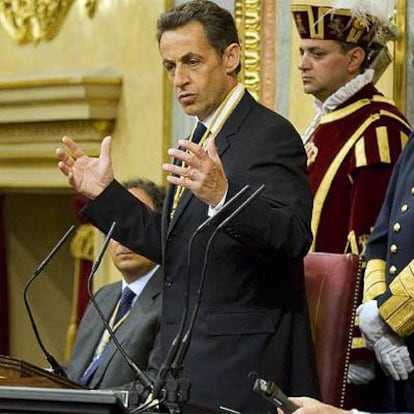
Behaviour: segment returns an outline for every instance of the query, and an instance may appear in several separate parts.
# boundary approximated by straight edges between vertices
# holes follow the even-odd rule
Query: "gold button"
[[[399,232],[401,228],[401,227],[400,223],[396,222],[393,227],[394,232]]]
[[[412,187],[411,188],[411,194],[414,195],[414,186]]]
[[[389,273],[393,275],[395,274],[397,270],[396,266],[392,265],[389,269]]]
[[[406,204],[402,205],[401,210],[402,212],[406,212],[408,210],[408,206],[409,205]]]
[[[390,247],[391,254],[392,253],[397,253],[398,249],[397,245],[396,244],[392,244]]]

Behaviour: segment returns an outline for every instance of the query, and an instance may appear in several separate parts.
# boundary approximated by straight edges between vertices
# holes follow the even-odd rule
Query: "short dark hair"
[[[209,44],[216,50],[217,54],[221,57],[228,46],[233,43],[240,44],[235,22],[230,12],[211,1],[207,0],[194,0],[181,4],[162,14],[157,21],[157,39],[159,43],[164,32],[177,29],[193,21],[196,21],[202,24]],[[236,69],[236,73],[240,72],[241,64]]]
[[[361,64],[360,68],[360,72],[362,72],[368,67],[370,63],[368,59],[367,47],[363,45],[358,44],[349,42],[335,40],[335,42],[339,44],[341,51],[345,54],[351,50],[356,48],[359,47],[363,49],[365,53],[365,57],[364,60]]]
[[[129,189],[137,188],[143,190],[151,199],[154,205],[154,210],[157,212],[161,212],[165,195],[165,191],[163,187],[157,185],[153,182],[151,180],[139,178],[134,178],[124,182],[124,186]]]

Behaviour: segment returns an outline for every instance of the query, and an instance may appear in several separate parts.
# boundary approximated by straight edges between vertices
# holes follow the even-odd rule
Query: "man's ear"
[[[361,71],[361,67],[365,59],[366,54],[365,50],[361,47],[360,48],[359,46],[352,49],[348,52],[349,54],[349,59],[350,57],[348,68],[349,71],[352,75],[360,72]]]
[[[238,66],[240,62],[240,47],[241,46],[236,43],[231,43],[233,44],[228,45],[225,50],[223,54],[223,59],[225,66],[227,75],[228,74],[233,73],[236,69]]]

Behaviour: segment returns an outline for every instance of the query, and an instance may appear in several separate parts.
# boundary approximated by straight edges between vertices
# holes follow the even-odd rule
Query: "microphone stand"
[[[25,307],[31,323],[31,325],[37,341],[50,366],[51,371],[55,374],[67,378],[66,373],[57,361],[47,350],[42,341],[36,324],[31,310],[28,298],[28,292],[29,288],[33,282],[41,273],[52,258],[72,233],[76,227],[72,225],[53,248],[47,256],[38,266],[35,270],[26,284],[24,288],[23,296]]]
[[[104,254],[110,241],[111,237],[117,223],[114,220],[105,238],[99,253],[93,265],[87,281],[88,295],[91,302],[109,334],[111,339],[127,364],[130,370],[143,386],[145,391],[152,391],[153,385],[151,381],[148,377],[134,362],[125,351],[119,342],[113,330],[109,324],[95,299],[95,297],[92,291],[92,284],[93,278],[102,260]]]
[[[181,413],[181,404],[186,402],[189,398],[188,391],[190,387],[190,382],[186,379],[178,378],[183,368],[183,362],[189,346],[195,322],[200,306],[203,288],[205,280],[208,261],[213,240],[220,230],[237,215],[254,199],[264,190],[265,186],[262,185],[245,199],[244,202],[234,209],[231,214],[220,223],[213,232],[207,242],[199,285],[197,292],[196,300],[186,333],[177,341],[175,356],[169,368],[172,378],[167,384],[166,397],[169,403],[168,407],[172,414]],[[250,186],[244,186],[230,201],[240,197]],[[196,231],[195,234],[198,234],[197,230],[201,228],[203,229],[206,227],[203,222]],[[188,250],[188,259],[190,256],[190,247]],[[192,237],[189,242],[192,243],[194,237]],[[188,291],[187,293],[187,304],[188,302]],[[214,216],[208,219],[216,218]],[[187,309],[184,310],[187,314]]]
[[[230,208],[234,206],[241,197],[249,189],[249,185],[245,185],[242,189],[232,196],[214,216],[209,217],[199,225],[192,235],[189,241],[187,251],[187,281],[186,288],[184,292],[184,310],[181,319],[178,331],[172,342],[166,357],[158,373],[153,392],[154,397],[164,401],[167,397],[167,391],[164,387],[166,383],[167,376],[171,371],[173,361],[176,356],[179,347],[183,337],[189,308],[189,296],[190,282],[191,266],[192,248],[195,238],[206,228],[226,214]]]
[[[237,215],[254,199],[264,190],[265,186],[262,185],[257,189],[238,207],[224,220],[218,225],[211,235],[207,242],[203,265],[195,304],[188,328],[185,335],[183,337],[174,362],[171,368],[177,372],[182,369],[182,364],[188,349],[195,321],[197,316],[201,301],[202,293],[206,276],[206,272],[209,258],[210,258],[211,245],[215,237],[221,229]]]

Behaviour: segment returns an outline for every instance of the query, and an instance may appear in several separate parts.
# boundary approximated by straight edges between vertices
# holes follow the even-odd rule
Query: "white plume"
[[[363,21],[365,20],[367,15],[369,15],[375,18],[382,24],[386,25],[390,24],[390,20],[394,14],[396,2],[396,0],[335,0],[333,7],[338,8],[350,9],[353,15],[359,18]]]

